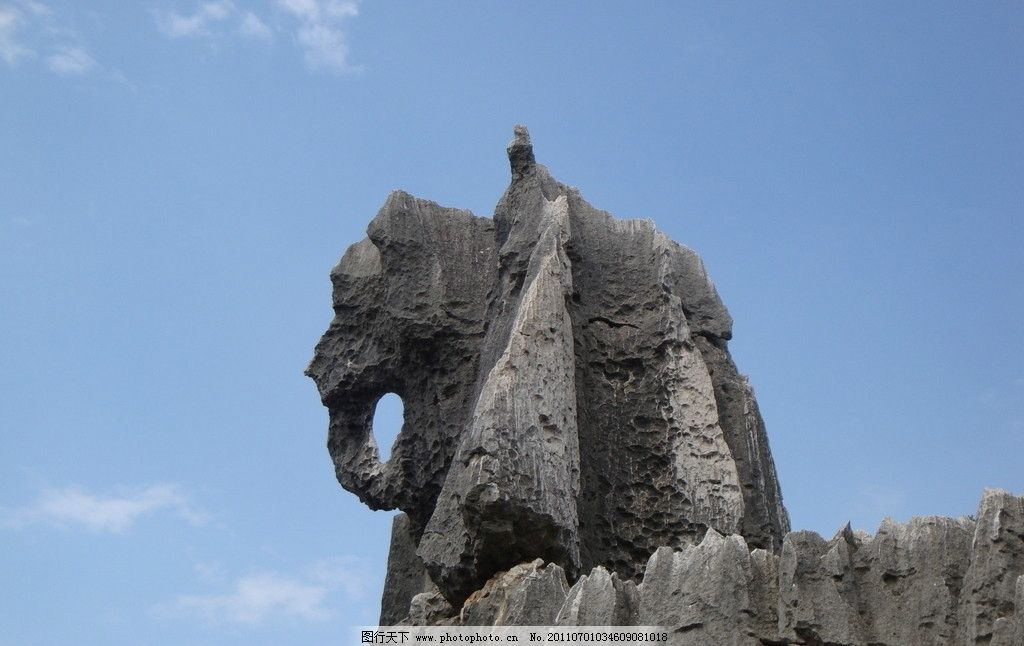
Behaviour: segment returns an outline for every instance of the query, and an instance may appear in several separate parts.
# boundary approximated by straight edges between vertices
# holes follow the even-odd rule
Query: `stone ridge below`
[[[1019,646],[1024,643],[1024,499],[999,490],[985,491],[975,518],[918,517],[905,524],[885,520],[874,536],[843,528],[829,541],[809,531],[787,533],[780,554],[750,548],[740,535],[724,537],[711,529],[700,543],[677,550],[661,547],[650,558],[640,585],[598,566],[569,586],[562,567],[537,560],[495,575],[457,611],[435,590],[413,596],[403,622],[419,625],[655,625],[673,628],[669,642],[678,646],[725,644],[757,646],[790,644],[852,646]]]

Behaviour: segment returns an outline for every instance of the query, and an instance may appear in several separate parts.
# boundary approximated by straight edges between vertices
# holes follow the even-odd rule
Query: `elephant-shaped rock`
[[[496,574],[537,558],[560,567],[570,583],[600,565],[626,581],[638,581],[649,558],[660,546],[678,550],[701,543],[708,531],[741,536],[749,546],[778,552],[789,526],[763,423],[752,390],[728,354],[732,322],[697,253],[669,239],[647,220],[619,220],[587,203],[576,189],[559,183],[536,160],[527,130],[518,125],[508,151],[513,180],[489,219],[395,191],[368,227],[368,237],[350,247],[332,272],[334,317],[307,368],[330,415],[328,446],[340,484],[374,509],[401,509],[406,515],[395,525],[382,619],[398,620],[414,595],[436,589],[456,608]],[[392,391],[404,400],[404,422],[388,461],[382,462],[371,428],[376,401]]]

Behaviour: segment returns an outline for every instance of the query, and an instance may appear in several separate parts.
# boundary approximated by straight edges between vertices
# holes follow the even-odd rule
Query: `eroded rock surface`
[[[394,192],[368,227],[368,238],[350,247],[332,274],[335,316],[307,369],[330,413],[329,448],[340,483],[374,509],[400,509],[408,516],[394,564],[404,574],[411,566],[407,547],[413,544],[433,583],[456,608],[496,574],[537,558],[561,567],[571,582],[600,565],[625,581],[638,581],[649,558],[660,547],[679,549],[699,543],[710,528],[723,535],[741,534],[750,545],[778,551],[789,527],[764,428],[752,391],[727,354],[732,322],[697,254],[660,233],[650,221],[619,220],[587,203],[577,190],[559,183],[537,162],[526,129],[519,126],[508,151],[513,180],[489,219]],[[370,425],[376,401],[388,391],[402,396],[406,419],[387,463],[381,463]],[[384,615],[392,619],[417,586],[389,572]]]
[[[458,622],[462,625],[549,625],[553,623],[566,598],[569,588],[563,569],[555,564],[545,564],[541,559],[518,565],[505,572],[500,573],[487,582],[466,600],[459,615]]]
[[[760,645],[762,638],[770,638],[776,633],[775,582],[775,562],[758,556],[753,557],[744,539],[737,535],[725,537],[710,529],[701,543],[675,552],[669,548],[661,548],[650,558],[640,591],[639,624],[676,627],[672,643],[697,645],[713,644]]]
[[[812,646],[928,646],[1021,645],[1024,632],[1024,536],[1018,531],[1024,519],[1024,499],[997,490],[984,493],[976,520],[922,517],[901,524],[887,519],[874,536],[843,528],[829,541],[810,531],[787,534],[781,554],[753,548],[739,535],[723,536],[710,529],[701,543],[676,550],[663,546],[651,556],[639,587],[599,566],[583,576],[564,594],[559,585],[537,586],[531,578],[546,570],[538,560],[498,574],[484,586],[483,599],[499,598],[482,606],[490,610],[463,612],[463,623],[487,623],[512,599],[532,599],[531,614],[502,614],[505,625],[554,616],[558,625],[656,625],[668,628],[673,646],[717,644],[755,646],[790,644]],[[540,598],[560,607],[538,608]],[[475,593],[471,606],[481,607]],[[554,589],[556,594],[536,592]]]
[[[632,581],[620,579],[616,573],[610,573],[602,566],[597,566],[587,575],[581,576],[570,590],[565,601],[558,613],[555,623],[559,625],[636,625],[639,611],[639,594],[636,586]]]
[[[1019,624],[1022,609],[1019,602],[1021,590],[1020,576],[1024,574],[1024,497],[1016,497],[1004,491],[987,491],[977,512],[977,525],[973,535],[970,563],[964,578],[962,593],[965,603],[961,604],[960,621],[960,637],[965,644],[984,643],[994,639],[998,628],[1000,640],[1006,639],[1015,620]]]

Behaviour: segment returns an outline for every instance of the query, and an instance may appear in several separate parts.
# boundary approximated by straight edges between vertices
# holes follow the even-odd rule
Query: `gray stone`
[[[778,643],[779,567],[779,556],[764,549],[758,548],[750,552],[751,579],[748,586],[749,604],[756,613],[750,615],[749,622],[750,632],[757,635],[764,644]]]
[[[614,573],[609,573],[603,566],[596,566],[589,575],[584,575],[572,586],[562,607],[559,611],[555,621],[557,625],[574,626],[601,625],[636,625],[638,620],[639,596],[636,585],[631,581],[623,581]]]
[[[853,569],[853,555],[857,540],[848,525],[827,542],[814,532],[801,531],[788,534],[784,540],[779,566],[779,631],[782,639],[797,643],[824,643],[842,645],[865,644],[864,632],[860,621],[858,591]]]
[[[496,268],[493,222],[461,210],[451,209],[395,191],[368,227],[369,238],[351,246],[331,273],[335,318],[319,343],[306,373],[314,379],[330,416],[328,446],[339,482],[373,509],[402,509],[420,529],[428,522],[452,458],[466,428],[471,406],[480,346],[484,334],[487,293]],[[405,419],[387,464],[381,463],[370,424],[377,399],[391,391],[403,399]]]
[[[774,636],[775,608],[767,604],[774,600],[774,566],[763,550],[754,558],[742,537],[735,535],[726,538],[710,529],[701,543],[675,552],[668,548],[661,548],[650,558],[640,591],[640,607],[638,620],[641,625],[673,626],[670,642],[677,645],[727,644],[739,646],[761,646],[763,638]]]
[[[568,216],[564,197],[544,204],[545,228],[532,252],[521,294],[510,294],[504,303],[516,303],[510,329],[502,342],[504,349],[482,381],[471,421],[418,549],[436,583],[456,599],[479,587],[490,573],[534,556],[562,564],[574,575],[579,564],[576,501],[579,490],[579,461],[574,378],[572,325],[565,305],[571,291],[571,275],[563,247],[568,237]],[[484,344],[505,332],[491,327]]]
[[[393,518],[391,540],[381,606],[380,625],[395,625],[406,618],[410,611],[410,604],[414,597],[422,592],[437,591],[428,575],[422,561],[416,553],[417,544],[415,538],[415,532],[411,531],[410,520],[406,514],[400,513]]]
[[[496,575],[468,598],[462,608],[459,618],[459,625],[511,626],[516,625],[552,625],[559,610],[564,603],[569,589],[563,569],[554,564],[545,564],[538,559],[532,562],[520,564]]]
[[[701,541],[708,529],[746,536],[752,546],[778,549],[788,524],[762,422],[752,392],[727,355],[732,322],[696,253],[661,234],[650,221],[618,220],[586,203],[577,190],[559,183],[536,161],[527,129],[518,125],[508,151],[513,180],[488,220],[395,191],[368,227],[368,238],[350,247],[332,274],[335,318],[319,343],[308,371],[330,413],[329,447],[340,483],[374,509],[402,509],[410,518],[410,536],[434,583],[455,607],[497,573],[535,558],[560,565],[571,579],[600,565],[626,579],[639,580],[645,562],[659,546],[681,548]],[[381,463],[370,425],[377,399],[389,391],[402,396],[406,417],[389,462]],[[390,599],[388,617],[399,612]]]
[[[1024,574],[1017,577],[1015,588],[1014,613],[1012,617],[1006,616],[998,618],[993,624],[993,631],[992,646],[1019,646],[1024,643]]]
[[[960,606],[960,639],[963,644],[986,644],[993,640],[997,622],[1006,619],[1000,626],[1000,639],[1004,638],[1014,621],[1019,595],[1019,577],[1024,574],[1024,497],[1016,497],[1007,492],[999,490],[986,490],[978,509],[976,527],[971,548],[970,564],[963,582],[962,600]]]
[[[872,644],[953,644],[957,623],[957,606],[962,582],[968,567],[973,523],[966,519],[952,519],[932,516],[914,518],[908,523],[902,524],[886,519],[874,536],[859,542],[854,561],[866,641]]]
[[[417,594],[412,598],[408,610],[407,625],[422,626],[457,625],[456,611],[436,588],[430,591]]]
[[[726,442],[735,458],[737,473],[742,485],[745,512],[740,532],[751,546],[777,551],[781,548],[781,537],[790,530],[789,516],[782,504],[782,497],[770,449],[766,440],[766,430],[752,389],[746,377],[739,373],[720,336],[699,335],[694,338],[710,371],[720,422]]]

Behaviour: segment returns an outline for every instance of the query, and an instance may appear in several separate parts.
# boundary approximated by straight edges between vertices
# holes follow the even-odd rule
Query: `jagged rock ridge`
[[[613,572],[622,592],[639,579],[649,558],[660,548],[680,549],[700,543],[708,531],[742,536],[749,546],[776,552],[789,527],[764,428],[752,390],[727,353],[733,324],[697,254],[660,233],[649,220],[618,220],[586,203],[577,190],[559,183],[536,161],[526,128],[518,127],[508,151],[513,180],[489,219],[395,191],[368,227],[368,238],[350,247],[332,273],[335,318],[319,343],[307,372],[315,381],[330,415],[328,445],[340,483],[374,509],[400,509],[407,515],[396,520],[382,621],[405,618],[418,580],[458,608],[497,574],[538,558],[559,568],[571,582],[586,571],[591,585]],[[376,401],[388,391],[402,396],[406,419],[387,463],[381,463],[370,425]],[[435,614],[444,605],[432,602],[418,611]],[[422,561],[427,579],[416,570]]]
[[[621,580],[599,566],[568,589],[561,567],[536,561],[498,574],[483,587],[489,593],[470,597],[458,613],[450,605],[431,616],[410,615],[411,622],[449,625],[472,624],[655,625],[672,627],[670,643],[680,646],[718,644],[757,646],[790,644],[852,646],[1019,646],[1024,643],[1024,498],[991,489],[983,497],[975,520],[966,518],[918,517],[903,525],[887,519],[873,536],[843,528],[829,541],[810,531],[792,532],[785,537],[781,554],[751,548],[740,535],[725,537],[710,529],[700,544],[678,551],[660,547],[650,558],[641,584]],[[440,601],[440,594],[429,592],[416,596],[414,605]]]

